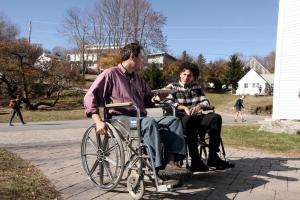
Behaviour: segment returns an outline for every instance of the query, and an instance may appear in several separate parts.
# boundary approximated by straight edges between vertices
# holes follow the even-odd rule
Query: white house
[[[274,80],[274,75],[272,74],[258,74],[255,70],[251,69],[248,73],[243,76],[238,82],[238,88],[236,91],[236,95],[251,95],[262,94],[266,95],[272,93],[272,91]]]
[[[163,66],[164,66],[171,63],[172,62],[176,61],[177,59],[169,54],[165,52],[159,52],[157,53],[148,54],[147,57],[147,63],[150,64],[152,63],[159,64],[159,65],[162,70]]]
[[[157,53],[147,54],[147,63],[145,64],[150,64],[152,63],[159,64],[161,68],[167,64],[171,62],[176,61],[176,58],[165,52],[159,52]],[[84,55],[85,60],[87,68],[91,70],[97,71],[98,70],[97,61],[97,46],[95,45],[87,45],[86,48],[86,52]],[[81,62],[82,58],[80,53],[76,52],[72,52],[67,55],[67,59],[71,62]],[[118,48],[115,48],[111,46],[102,46],[101,48],[102,52],[102,56],[105,56],[108,52],[118,50]]]
[[[273,107],[273,115],[272,117],[274,120],[279,119],[287,119],[300,120],[300,33],[300,0],[279,0],[279,7],[278,24],[277,35],[276,54],[275,71],[274,90]]]
[[[44,70],[45,65],[46,63],[51,61],[53,59],[59,60],[63,60],[63,57],[62,56],[48,53],[43,53],[43,54],[39,56],[34,64],[34,67],[40,68]]]

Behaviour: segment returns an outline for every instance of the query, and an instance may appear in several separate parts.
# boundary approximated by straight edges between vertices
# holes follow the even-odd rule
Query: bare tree
[[[67,12],[66,16],[64,17],[64,21],[60,31],[71,41],[75,43],[80,52],[81,58],[81,65],[82,75],[84,78],[87,68],[86,70],[85,57],[85,48],[86,44],[88,44],[90,27],[89,27],[87,22],[87,18],[82,11],[76,8],[70,8]]]
[[[270,52],[267,56],[254,56],[258,61],[272,73],[274,73],[275,67],[275,59],[276,55],[275,51]]]
[[[4,15],[0,13],[0,41],[5,40],[12,40],[16,39],[16,37],[19,33],[19,31],[16,25],[11,23]]]
[[[130,42],[137,41],[141,43],[145,48],[147,50],[152,51],[153,49],[166,50],[166,39],[162,32],[162,28],[166,22],[166,18],[160,13],[153,11],[148,1],[149,0],[97,0],[92,9],[89,9],[87,13],[88,17],[83,15],[77,10],[73,9],[69,9],[65,18],[63,28],[64,32],[68,33],[68,38],[73,40],[81,50],[82,56],[85,51],[84,45],[91,44],[95,47],[98,62],[103,55],[103,51],[107,46],[111,49],[116,50]]]
[[[120,40],[122,32],[119,24],[121,20],[120,14],[123,1],[117,1],[103,0],[101,1],[97,1],[92,9],[88,13],[89,18],[89,22],[91,25],[91,32],[90,36],[92,45],[93,47],[92,51],[96,51],[97,60],[97,64],[103,63],[101,61],[103,51],[109,46],[111,48],[116,49],[120,48],[122,44]],[[103,68],[98,65],[99,72]]]
[[[126,9],[126,28],[125,34],[128,34],[127,38],[131,38],[132,41],[140,41],[146,49],[153,49],[166,50],[166,39],[163,34],[162,30],[162,26],[166,24],[166,18],[160,13],[156,12],[152,10],[151,6],[147,0],[127,0]]]
[[[265,65],[267,69],[272,73],[274,73],[275,67],[275,61],[276,55],[275,51],[270,52],[267,56],[264,57],[263,61],[264,67]]]
[[[16,98],[17,94],[22,96],[21,100],[25,103],[27,108],[33,110],[37,109],[41,105],[54,106],[57,102],[60,96],[60,92],[64,89],[80,83],[79,73],[76,69],[72,69],[67,61],[52,61],[47,63],[42,67],[33,67],[36,62],[39,55],[41,55],[43,50],[40,45],[29,43],[26,38],[21,40],[9,41],[0,41],[0,90],[6,91],[6,94],[12,98]],[[56,96],[52,103],[48,101],[55,93]]]

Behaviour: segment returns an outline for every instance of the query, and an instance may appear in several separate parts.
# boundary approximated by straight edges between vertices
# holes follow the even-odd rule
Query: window
[[[252,83],[252,88],[255,88],[256,84],[254,83]]]
[[[248,88],[248,83],[244,83],[244,88]]]
[[[256,87],[259,88],[260,86],[260,84],[258,83],[256,83]]]

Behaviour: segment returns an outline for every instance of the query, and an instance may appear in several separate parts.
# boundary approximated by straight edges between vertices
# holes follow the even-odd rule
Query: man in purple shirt
[[[85,112],[88,117],[92,117],[96,125],[97,132],[100,134],[106,134],[107,130],[106,124],[100,116],[98,107],[107,103],[116,103],[131,102],[139,108],[142,117],[141,124],[141,134],[145,143],[149,146],[152,153],[157,171],[162,169],[163,164],[161,148],[160,144],[161,144],[159,128],[163,127],[168,129],[168,131],[164,133],[164,141],[163,141],[166,154],[165,167],[163,171],[169,176],[173,174],[179,175],[177,174],[185,175],[190,173],[188,170],[180,168],[174,164],[175,157],[183,157],[186,155],[185,148],[185,143],[182,125],[180,120],[178,118],[170,116],[157,118],[147,117],[147,112],[145,108],[153,106],[153,102],[151,100],[155,97],[150,88],[146,83],[136,72],[142,69],[144,62],[144,53],[143,48],[138,44],[132,43],[123,47],[120,52],[121,62],[118,66],[104,70],[96,79],[84,97],[84,102]],[[114,117],[119,115],[136,116],[136,111],[133,109],[121,108],[109,109],[109,116]]]

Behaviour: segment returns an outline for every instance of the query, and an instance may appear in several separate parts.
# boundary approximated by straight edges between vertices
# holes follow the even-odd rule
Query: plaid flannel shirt
[[[179,82],[175,82],[177,83],[172,83],[167,86],[166,88],[170,89],[174,89],[176,92],[167,96],[167,102],[171,103],[175,108],[179,105],[188,106],[186,107],[191,107],[195,106],[199,104],[203,107],[208,107],[211,105],[210,104],[207,98],[206,98],[200,85],[194,82],[189,85],[185,87]]]

